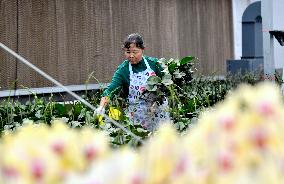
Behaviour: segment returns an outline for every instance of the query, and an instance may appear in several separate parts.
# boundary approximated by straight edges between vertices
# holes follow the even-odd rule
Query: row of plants
[[[195,64],[197,60],[194,56],[189,56],[181,59],[160,59],[159,61],[163,69],[164,76],[161,78],[154,76],[150,77],[148,81],[147,92],[154,93],[157,97],[157,102],[161,101],[165,96],[169,99],[170,105],[170,112],[175,126],[178,131],[182,133],[187,130],[189,126],[195,123],[200,113],[205,109],[210,107],[223,100],[227,93],[242,83],[246,83],[254,85],[262,80],[259,76],[251,73],[240,75],[228,76],[220,78],[200,76],[196,74]],[[106,121],[100,116],[94,116],[93,112],[79,101],[69,102],[63,102],[59,103],[54,100],[53,95],[48,98],[40,98],[35,94],[33,100],[23,103],[10,99],[2,101],[0,105],[0,131],[16,129],[21,126],[24,120],[31,120],[35,123],[43,123],[47,124],[51,121],[58,118],[65,122],[72,128],[78,128],[86,126],[98,129],[105,130],[111,138],[111,142],[114,147],[124,144],[129,144],[135,146],[139,145],[138,142],[119,128]],[[153,134],[145,130],[139,126],[134,126],[129,123],[126,111],[127,104],[124,99],[119,95],[115,96],[106,112],[111,118],[117,121],[132,132],[144,139]],[[95,106],[99,105],[100,96],[103,90],[98,90],[91,93],[87,93],[82,97]]]

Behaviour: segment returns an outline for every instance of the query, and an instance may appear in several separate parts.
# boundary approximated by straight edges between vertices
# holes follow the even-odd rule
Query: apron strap
[[[129,67],[130,77],[130,79],[133,74],[132,66],[130,62],[129,63]]]
[[[152,70],[151,69],[149,65],[147,60],[143,57],[145,63],[148,70]]]

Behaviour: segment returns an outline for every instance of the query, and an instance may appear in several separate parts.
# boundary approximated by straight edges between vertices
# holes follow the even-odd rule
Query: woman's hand
[[[109,97],[102,97],[100,102],[100,106],[105,107],[106,107],[109,102]]]
[[[98,115],[103,115],[105,112],[105,108],[109,102],[109,97],[102,97],[100,103],[99,107],[96,109],[94,113]]]

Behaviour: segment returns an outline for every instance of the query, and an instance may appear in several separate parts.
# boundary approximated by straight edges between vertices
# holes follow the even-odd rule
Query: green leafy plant
[[[160,89],[164,93],[168,86],[175,85],[179,87],[181,87],[184,85],[190,84],[191,80],[192,80],[192,76],[194,72],[193,67],[196,60],[196,58],[192,56],[188,56],[181,59],[182,60],[176,59],[172,59],[167,60],[164,58],[159,59],[158,64],[159,62],[163,69],[163,77],[161,78],[157,76],[150,76],[147,82],[147,90],[150,91],[155,91],[159,94],[161,94],[161,91],[159,91],[159,87]]]
[[[157,98],[154,100],[160,103],[167,97],[170,103],[170,112],[173,119],[178,129],[181,130],[185,129],[187,127],[187,123],[191,121],[185,117],[187,112],[186,107],[183,102],[184,101],[182,93],[183,93],[183,87],[190,84],[193,77],[194,69],[194,65],[196,61],[196,58],[192,56],[188,56],[181,59],[172,59],[166,60],[168,59],[163,58],[158,61],[163,69],[163,74],[162,78],[156,76],[152,76],[148,78],[147,85],[146,90],[147,90],[145,94],[151,94]]]

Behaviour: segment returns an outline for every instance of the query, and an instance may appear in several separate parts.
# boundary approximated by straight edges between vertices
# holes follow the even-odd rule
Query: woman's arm
[[[110,100],[114,94],[117,90],[117,89],[121,87],[123,83],[123,72],[121,68],[122,67],[118,67],[118,68],[114,75],[112,79],[112,81],[105,90],[102,95],[99,106],[96,110],[95,113],[100,114],[104,114],[105,110],[105,108],[108,104]]]
[[[108,104],[110,99],[112,99],[113,95],[116,94],[123,85],[124,82],[125,84],[125,74],[128,73],[123,66],[124,66],[123,64],[119,66],[117,70],[114,74],[111,82],[108,86],[104,91],[102,95],[101,101],[100,102],[100,106],[104,106],[104,107]]]

